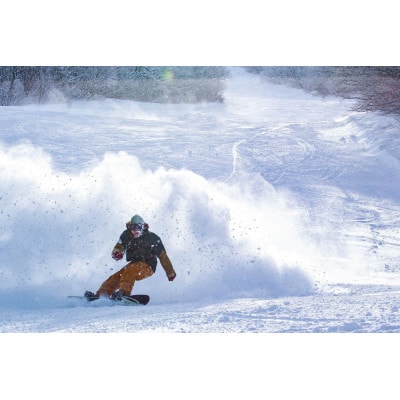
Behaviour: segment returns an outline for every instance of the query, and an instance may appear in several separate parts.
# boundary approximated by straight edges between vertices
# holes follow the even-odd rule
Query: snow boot
[[[84,296],[89,301],[91,301],[99,299],[99,296],[90,291],[85,291]]]

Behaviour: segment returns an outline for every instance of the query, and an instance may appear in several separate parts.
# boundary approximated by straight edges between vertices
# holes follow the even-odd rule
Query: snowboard
[[[141,294],[137,294],[135,295],[123,295],[121,300],[117,300],[111,299],[110,300],[114,302],[120,302],[124,304],[131,305],[145,305],[149,302],[150,298],[148,295]],[[84,296],[79,296],[71,295],[67,297],[70,298],[84,299],[88,301],[93,301],[98,299],[98,297],[93,298],[89,298]]]

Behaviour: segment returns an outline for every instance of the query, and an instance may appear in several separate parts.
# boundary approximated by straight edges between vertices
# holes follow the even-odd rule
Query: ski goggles
[[[139,223],[134,223],[136,224],[131,224],[130,226],[130,230],[137,231],[142,231],[144,226],[143,224]]]

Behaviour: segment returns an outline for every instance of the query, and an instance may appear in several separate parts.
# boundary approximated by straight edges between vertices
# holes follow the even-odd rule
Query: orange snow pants
[[[102,284],[96,293],[96,295],[103,296],[110,296],[114,291],[119,290],[126,294],[130,295],[135,282],[144,279],[153,275],[153,271],[151,267],[144,262],[140,261],[141,262],[136,262],[127,264],[120,270],[112,275],[105,281]]]

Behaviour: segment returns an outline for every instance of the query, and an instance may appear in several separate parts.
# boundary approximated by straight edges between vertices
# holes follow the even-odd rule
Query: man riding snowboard
[[[149,277],[155,273],[158,258],[167,275],[168,281],[173,281],[176,276],[174,269],[161,240],[155,233],[149,231],[149,227],[139,215],[134,215],[129,222],[126,223],[126,230],[121,235],[112,252],[112,258],[116,260],[121,260],[125,252],[127,264],[120,270],[112,275],[104,281],[96,293],[86,291],[84,296],[90,300],[95,300],[102,296],[117,300],[121,299],[123,295],[130,295],[135,282]]]

